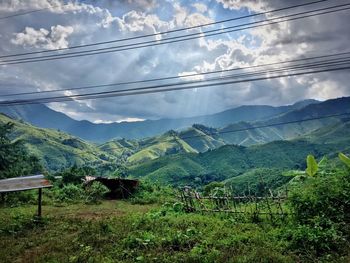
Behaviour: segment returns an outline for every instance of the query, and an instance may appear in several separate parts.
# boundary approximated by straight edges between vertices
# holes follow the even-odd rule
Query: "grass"
[[[90,246],[95,254],[93,263],[98,261],[94,260],[100,258],[101,250],[111,251],[109,247],[111,244],[106,238],[116,237],[122,234],[127,236],[128,226],[124,224],[130,216],[141,215],[154,208],[154,205],[133,205],[129,203],[121,201],[105,201],[98,205],[93,205],[77,204],[59,207],[51,206],[43,206],[43,224],[38,224],[33,220],[33,216],[36,212],[36,205],[31,205],[12,208],[0,208],[0,215],[1,219],[0,226],[0,246],[1,262],[78,262],[79,260],[73,260],[78,251],[79,259],[86,252],[88,244],[101,244],[96,247]],[[108,228],[107,224],[116,229],[114,234],[103,236],[104,227]],[[84,238],[84,242],[79,239]]]
[[[2,257],[2,262],[255,262],[294,262],[298,260],[297,256],[289,252],[284,244],[276,239],[276,228],[268,225],[246,224],[236,224],[230,217],[223,215],[208,215],[177,213],[158,205],[136,205],[123,201],[105,201],[98,205],[89,205],[77,204],[60,207],[48,206],[43,207],[44,220],[42,224],[37,224],[31,219],[36,210],[36,206],[30,206],[0,209],[0,215],[3,220],[0,224],[1,235],[0,240],[0,253]]]
[[[309,258],[302,257],[290,249],[288,241],[283,238],[285,228],[283,224],[272,225],[264,223],[258,224],[237,222],[234,217],[224,214],[201,214],[178,212],[173,205],[169,203],[164,205],[154,204],[139,205],[126,201],[113,201],[109,200],[97,205],[74,204],[57,207],[50,205],[43,206],[43,221],[39,223],[32,219],[36,211],[36,206],[32,205],[10,208],[4,207],[0,208],[0,248],[1,262],[135,262],[263,262],[314,262],[315,258]],[[320,262],[348,262],[349,257],[339,258],[330,258],[316,259]]]

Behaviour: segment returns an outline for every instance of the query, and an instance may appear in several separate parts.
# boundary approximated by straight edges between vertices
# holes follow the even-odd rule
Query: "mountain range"
[[[169,181],[174,184],[187,182],[195,178],[204,182],[217,178],[221,180],[240,175],[252,169],[261,168],[292,168],[301,167],[307,154],[312,153],[318,156],[334,153],[338,151],[348,151],[349,145],[350,117],[341,113],[350,112],[350,96],[321,102],[308,101],[290,106],[279,107],[261,106],[244,106],[230,110],[231,114],[239,112],[242,114],[231,117],[235,122],[223,127],[215,128],[206,126],[202,124],[193,124],[189,127],[176,130],[169,130],[159,135],[142,139],[134,139],[120,138],[107,141],[103,143],[94,143],[57,129],[40,128],[23,120],[30,117],[34,123],[33,116],[29,115],[30,111],[18,112],[15,119],[0,113],[0,123],[14,122],[14,129],[11,135],[13,140],[22,140],[30,153],[36,155],[49,171],[57,171],[73,165],[81,166],[86,165],[95,167],[106,166],[117,163],[123,163],[127,166],[132,177],[144,177],[165,182]],[[265,114],[253,114],[259,107],[273,109],[274,113]],[[70,119],[63,114],[55,112],[47,108],[46,112],[55,114],[64,120]],[[253,121],[237,121],[243,119],[254,119],[249,114],[259,117]],[[215,116],[219,116],[228,116],[227,111]],[[40,109],[44,105],[38,105],[30,109]],[[220,123],[224,124],[229,121],[228,117]],[[87,123],[71,120],[75,123]],[[34,117],[40,122],[40,117]],[[324,118],[329,115],[335,116]]]
[[[218,113],[210,115],[187,118],[150,120],[132,122],[110,123],[104,123],[96,124],[86,120],[78,121],[71,118],[63,113],[55,111],[43,104],[31,105],[5,106],[0,106],[0,112],[18,120],[22,120],[39,127],[57,129],[86,140],[100,143],[117,138],[138,139],[160,135],[169,130],[178,130],[186,128],[194,124],[201,124],[206,126],[220,128],[236,122],[245,121],[252,121],[269,119],[274,116],[312,104],[319,102],[312,100],[305,100],[292,105],[276,107],[264,105],[242,106],[231,109]]]

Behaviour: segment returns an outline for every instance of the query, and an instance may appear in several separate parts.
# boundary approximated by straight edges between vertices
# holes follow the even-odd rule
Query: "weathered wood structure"
[[[91,176],[87,176],[85,179],[85,184],[89,185],[93,183],[94,182],[99,182],[108,188],[111,191],[108,193],[108,197],[115,199],[123,199],[128,197],[133,194],[136,190],[139,184],[138,180],[129,179],[117,178],[95,177]]]
[[[48,180],[43,176],[45,175],[39,174],[41,175],[27,176],[4,179],[0,180],[0,194],[12,192],[29,190],[38,189],[38,207],[37,214],[38,218],[41,218],[42,212],[42,188],[47,188],[52,187],[52,185],[49,180]]]
[[[179,197],[184,206],[185,211],[189,212],[214,213],[218,212],[229,213],[241,218],[248,217],[252,218],[258,221],[263,219],[267,219],[271,221],[278,219],[285,219],[288,215],[287,209],[283,206],[283,202],[287,199],[287,192],[284,193],[280,192],[274,194],[270,189],[269,195],[262,196],[248,195],[236,195],[232,192],[228,191],[224,191],[219,194],[215,194],[207,196],[203,196],[198,192],[190,187],[185,187],[180,189],[180,193]]]

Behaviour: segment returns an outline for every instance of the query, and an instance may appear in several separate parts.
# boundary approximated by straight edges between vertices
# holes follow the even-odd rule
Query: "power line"
[[[155,40],[123,45],[82,51],[72,52],[64,54],[46,55],[47,56],[13,59],[0,61],[0,65],[9,65],[29,63],[55,60],[60,59],[72,58],[102,54],[137,49],[147,47],[152,47],[161,45],[174,43],[196,39],[203,37],[209,37],[224,34],[265,26],[276,24],[289,21],[293,21],[299,19],[308,18],[320,15],[349,10],[350,8],[344,6],[350,6],[350,3],[341,5],[314,10],[280,17],[238,25],[221,29],[216,29],[203,32],[190,34],[182,36],[171,37],[160,40]],[[293,17],[278,21],[274,21],[286,17]],[[342,7],[341,9],[331,10],[330,9],[338,8]],[[329,11],[318,12],[321,10],[327,10]],[[307,14],[309,15],[300,16],[300,14]],[[236,28],[241,27],[243,28]]]
[[[293,70],[300,70],[305,69],[309,70],[315,68],[323,68],[333,66],[338,66],[349,65],[350,61],[350,56],[348,59],[318,63],[298,65],[295,65],[291,67],[280,68],[278,69],[261,71],[256,72],[239,74],[223,76],[220,77],[203,80],[204,82],[208,82],[216,80],[234,79],[246,77],[255,77],[259,76],[273,73],[274,74],[287,72]],[[168,87],[173,85],[175,86],[192,84],[197,82],[185,82],[183,83],[179,83],[159,85],[157,86],[145,87],[130,89],[111,91],[113,94],[143,90],[147,90],[150,88],[156,89],[157,88],[161,88]],[[58,100],[69,97],[75,99],[88,99],[92,96],[98,95],[95,92],[90,94],[80,94],[65,96],[54,97],[50,97],[50,101],[59,99]],[[32,99],[32,102],[45,100],[45,98],[39,98],[37,99]],[[105,92],[108,94],[109,92]]]
[[[345,55],[350,55],[350,51],[348,52],[344,52],[333,54],[301,58],[297,59],[283,61],[270,63],[261,64],[250,66],[232,68],[232,69],[212,71],[208,72],[196,73],[188,74],[180,76],[174,76],[159,78],[142,80],[130,81],[114,83],[97,85],[78,87],[76,88],[58,89],[46,91],[28,92],[19,93],[5,94],[1,95],[2,97],[6,97],[22,95],[30,95],[48,93],[65,91],[80,90],[102,88],[116,86],[124,85],[137,84],[143,83],[160,81],[176,79],[186,78],[190,77],[203,76],[214,74],[230,72],[240,70],[246,70],[263,67],[272,66],[278,66],[282,64],[294,63],[296,62],[314,60],[326,58],[337,57],[341,56],[342,59],[346,58]],[[341,59],[340,58],[332,59],[333,60]]]
[[[215,25],[230,22],[259,16],[264,15],[271,13],[283,11],[296,8],[303,7],[320,3],[324,2],[328,2],[331,0],[319,0],[311,2],[295,5],[267,11],[242,16],[213,22],[200,25],[171,30],[151,34],[147,34],[139,36],[125,38],[99,42],[81,45],[71,46],[72,47],[54,49],[50,50],[46,50],[30,52],[16,54],[12,54],[0,56],[0,58],[12,57],[44,53],[51,52],[61,51],[79,48],[90,47],[92,46],[108,44],[132,40],[143,38],[152,37],[184,31]],[[40,10],[36,10],[27,12],[36,12],[41,11],[46,9],[42,9]]]
[[[327,63],[325,64],[320,63],[314,65],[310,64],[302,65],[295,66],[291,68],[284,68],[276,70],[272,70],[242,74],[231,75],[222,77],[214,78],[207,80],[199,80],[188,82],[184,82],[151,86],[142,87],[130,89],[126,89],[82,94],[61,96],[42,98],[22,100],[16,100],[6,101],[0,102],[0,104],[17,103],[36,103],[51,102],[64,101],[72,99],[78,100],[87,99],[106,97],[113,96],[120,96],[119,94],[124,96],[129,95],[152,93],[174,90],[182,89],[195,88],[206,86],[201,84],[196,86],[183,86],[185,85],[194,84],[213,81],[217,80],[241,78],[243,77],[250,76],[256,77],[256,76],[282,72],[293,69],[308,69],[333,66],[340,66],[349,64],[349,60],[345,61],[339,61],[342,63],[332,64]],[[315,71],[310,72],[298,72],[297,75],[314,73]],[[333,71],[333,68],[327,68],[319,72],[329,71]],[[287,72],[288,74],[282,76],[291,76],[296,74],[294,73],[292,74]],[[223,82],[218,82],[213,85],[223,85]],[[249,80],[241,80],[236,83],[250,81]],[[265,79],[273,78],[273,76],[269,76]],[[345,69],[344,68],[336,68],[336,70]],[[163,89],[168,87],[172,87],[169,89]],[[231,82],[226,84],[233,84]],[[318,73],[319,71],[315,72]]]
[[[343,8],[350,5],[349,3],[341,5],[303,12],[295,14],[283,16],[271,19],[267,19],[262,21],[257,21],[233,26],[229,27],[211,30],[206,31],[198,33],[194,33],[181,36],[171,37],[160,40],[156,40],[141,42],[130,44],[89,50],[72,52],[64,54],[46,55],[47,56],[13,59],[0,61],[0,65],[5,65],[20,64],[24,63],[45,61],[68,58],[72,58],[84,56],[108,53],[122,51],[131,50],[141,48],[161,45],[166,44],[174,43],[196,39],[203,37],[207,37],[230,33],[253,28],[275,24],[283,22],[312,17],[314,16],[332,13],[340,11],[344,11],[350,9],[350,8]],[[292,17],[281,21],[275,21],[276,19]],[[335,10],[325,11],[333,8],[340,8],[341,7],[342,9]],[[293,16],[297,16],[303,14],[308,14],[310,15],[306,15],[292,18]],[[316,12],[320,12],[315,14],[309,14],[318,11]],[[267,23],[265,24],[259,24],[260,23]]]
[[[251,73],[254,78],[249,78],[238,80],[221,81],[212,83],[207,83],[220,78],[209,80],[201,80],[197,81],[167,84],[154,86],[150,86],[131,89],[118,90],[74,95],[66,96],[61,96],[42,98],[36,99],[1,101],[0,105],[5,106],[18,105],[33,104],[55,102],[71,101],[72,99],[77,100],[95,99],[99,98],[114,97],[136,95],[154,93],[169,91],[173,91],[199,88],[241,83],[263,80],[302,75],[336,71],[350,69],[349,62],[344,61],[339,67],[334,67],[332,68],[326,65],[326,68],[323,69],[319,67],[310,65],[305,66],[299,69],[316,68],[312,70],[291,73],[287,73],[278,75],[269,75],[270,76],[256,77],[262,74],[266,74],[266,72]],[[226,78],[235,78],[236,76],[223,77]],[[192,85],[188,84],[196,84],[201,82],[204,84]],[[277,72],[281,72],[281,70],[274,70]],[[335,66],[339,66],[336,63]],[[271,71],[272,74],[275,72]]]
[[[239,129],[231,130],[220,131],[216,133],[211,133],[203,135],[202,136],[208,135],[212,136],[212,135],[229,133],[240,132],[249,130],[265,128],[283,125],[293,124],[297,123],[310,121],[323,119],[343,116],[350,115],[350,112],[347,112],[343,113],[335,114],[331,115],[327,115],[316,117],[298,120],[275,123],[268,124],[257,126],[248,127]],[[202,137],[199,135],[192,135],[194,136],[181,137],[179,138],[184,139],[200,137]]]
[[[39,9],[31,10],[20,13],[18,13],[6,16],[0,17],[0,20],[8,19],[10,18],[26,15],[34,13],[40,12],[51,9],[51,8],[60,7],[67,5],[69,4],[67,3],[68,4],[63,3],[59,5],[55,5],[48,7]]]

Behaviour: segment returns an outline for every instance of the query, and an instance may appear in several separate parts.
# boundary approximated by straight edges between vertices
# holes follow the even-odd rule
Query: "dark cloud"
[[[348,45],[350,38],[347,26],[350,22],[349,11],[345,11],[332,14],[260,28],[228,35],[136,50],[48,62],[1,67],[0,76],[0,88],[3,93],[45,90],[172,76],[182,73],[206,71],[271,62],[303,56],[325,54],[349,50]],[[259,1],[212,0],[208,5],[214,8],[202,13],[191,5],[198,1],[175,1],[135,0],[105,1],[85,1],[83,5],[71,4],[64,9],[60,8],[4,22],[6,26],[0,26],[0,54],[6,54],[88,43],[139,35],[143,33],[152,33],[210,21],[213,12],[220,12],[222,6],[234,16],[242,14],[242,10],[255,11],[273,9],[304,2],[304,1],[281,0]],[[286,104],[308,98],[326,99],[337,96],[350,95],[348,72],[339,72],[232,85],[183,91],[83,101],[76,101],[50,105],[54,108],[67,113],[75,118],[96,121],[113,121],[131,118],[144,119],[191,116],[217,112],[240,104]],[[44,0],[31,0],[18,6],[2,5],[0,12],[4,14],[23,9],[31,9],[45,6],[48,2]],[[114,89],[133,87],[137,86],[119,86]],[[14,0],[5,0],[9,3],[18,3]],[[220,18],[220,13],[215,13],[215,17]],[[336,3],[348,3],[343,0]],[[327,5],[336,4],[330,1]]]

